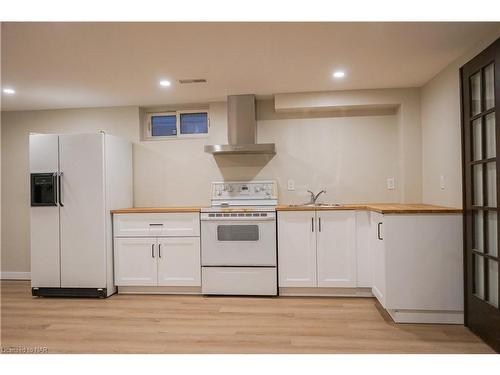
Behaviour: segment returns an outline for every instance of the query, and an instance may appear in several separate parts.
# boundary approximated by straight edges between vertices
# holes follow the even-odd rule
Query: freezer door
[[[61,226],[61,287],[89,287],[102,288],[106,287],[106,265],[104,179],[104,134],[81,134],[79,135],[61,135],[59,140],[60,152],[61,191],[60,196]]]
[[[60,287],[60,256],[59,227],[59,206],[55,203],[51,206],[31,206],[30,211],[31,271],[31,277],[32,287]],[[29,148],[30,170],[30,174],[47,174],[51,176],[58,173],[59,169],[58,152],[58,136],[49,134],[38,134],[29,136]]]

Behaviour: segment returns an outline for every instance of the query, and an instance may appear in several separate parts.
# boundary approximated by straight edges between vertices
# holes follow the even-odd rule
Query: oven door
[[[210,220],[201,222],[202,256],[202,266],[276,266],[276,260],[277,256],[276,247],[276,221],[257,221],[243,220],[239,221],[235,220]]]

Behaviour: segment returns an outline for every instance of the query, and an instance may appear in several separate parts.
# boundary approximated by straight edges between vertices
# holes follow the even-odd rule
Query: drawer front
[[[275,267],[206,267],[202,267],[202,294],[229,295],[277,295],[277,272]]]
[[[196,237],[200,235],[200,228],[199,213],[158,213],[146,214],[138,213],[136,214],[115,214],[113,218],[114,236],[117,237],[157,236],[175,236]]]

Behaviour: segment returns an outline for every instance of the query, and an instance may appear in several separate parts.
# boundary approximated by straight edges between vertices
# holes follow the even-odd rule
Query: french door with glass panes
[[[499,265],[499,249],[498,242],[500,226],[498,204],[500,200],[499,188],[500,184],[499,157],[500,149],[500,40],[499,39],[461,68],[463,157],[464,199],[464,239],[465,291],[465,324],[488,343],[496,350],[500,352]]]

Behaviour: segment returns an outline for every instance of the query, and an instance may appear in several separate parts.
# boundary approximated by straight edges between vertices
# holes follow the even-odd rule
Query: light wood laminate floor
[[[1,347],[38,346],[47,347],[49,353],[336,353],[493,353],[491,349],[465,327],[457,325],[438,325],[394,324],[373,298],[302,298],[296,297],[266,298],[148,295],[115,295],[107,299],[34,298],[30,294],[30,283],[26,281],[1,281]]]

